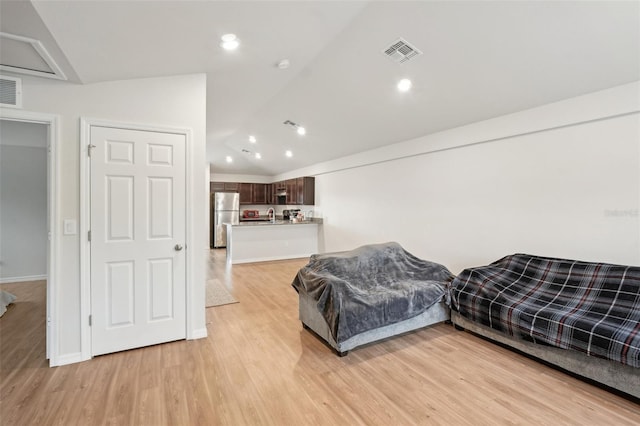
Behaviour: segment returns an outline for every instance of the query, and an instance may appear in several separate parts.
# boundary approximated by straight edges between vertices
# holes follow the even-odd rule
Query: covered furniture
[[[522,254],[514,254],[503,258],[489,265],[466,269],[451,282],[451,320],[456,325],[516,348],[567,370],[640,398],[640,268],[636,267],[551,258]]]
[[[6,291],[2,290],[0,290],[0,318],[7,310],[7,306],[12,303],[16,300],[16,296]]]
[[[447,294],[447,284],[454,278],[449,270],[441,265],[420,259],[407,252],[397,242],[364,246],[347,252],[312,255],[308,264],[299,270],[292,284],[299,295],[299,317],[304,327],[310,329],[323,339],[341,355],[358,346],[449,319],[449,309],[446,304]]]

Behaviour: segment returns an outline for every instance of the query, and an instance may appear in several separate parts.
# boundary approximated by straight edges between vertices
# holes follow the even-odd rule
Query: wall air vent
[[[0,106],[3,107],[22,108],[22,87],[20,78],[5,76],[0,75]]]
[[[404,39],[400,38],[383,50],[383,53],[393,60],[398,63],[403,63],[408,61],[423,53]]]

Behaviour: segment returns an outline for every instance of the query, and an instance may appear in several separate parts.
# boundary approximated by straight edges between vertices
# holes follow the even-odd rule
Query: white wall
[[[293,175],[316,175],[316,214],[324,217],[322,251],[346,250],[363,244],[395,240],[417,256],[443,263],[456,274],[466,267],[484,264],[516,251],[550,256],[640,265],[640,95],[640,83],[634,83],[447,131],[307,168],[276,177],[280,179]]]
[[[273,181],[270,176],[257,175],[235,174],[226,174],[216,173],[210,172],[210,182],[227,182],[250,183],[272,183]]]
[[[60,118],[60,140],[58,150],[61,159],[59,185],[60,222],[66,219],[80,220],[80,179],[79,164],[80,152],[79,119],[83,117],[166,127],[189,128],[193,130],[191,176],[195,198],[188,210],[193,222],[193,228],[203,232],[196,232],[197,240],[193,242],[193,247],[205,247],[208,227],[206,185],[208,174],[205,163],[206,111],[206,75],[200,74],[170,77],[143,79],[80,85],[34,78],[23,78],[23,101],[25,110],[44,113],[58,114]],[[56,228],[60,238],[58,297],[59,329],[63,331],[60,335],[58,352],[61,357],[72,357],[80,352],[80,274],[79,251],[81,240],[79,236],[61,236],[61,223]],[[206,332],[204,304],[205,252],[197,249],[193,266],[193,277],[195,284],[193,299],[195,306],[202,307],[191,313],[194,328]]]
[[[46,125],[5,120],[0,120],[0,282],[8,282],[41,279],[47,276],[47,151],[48,129]]]

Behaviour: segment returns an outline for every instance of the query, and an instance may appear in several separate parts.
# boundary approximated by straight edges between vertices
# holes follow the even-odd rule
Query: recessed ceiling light
[[[406,92],[410,90],[412,86],[412,84],[411,80],[405,78],[400,80],[397,85],[397,89],[402,92]]]
[[[226,50],[232,50],[236,49],[239,45],[239,40],[235,34],[233,34],[229,33],[222,36],[220,46]]]
[[[306,134],[306,130],[304,127],[289,120],[286,120],[283,124],[293,127],[299,135],[304,135]]]
[[[227,163],[231,163],[233,162],[233,158],[230,156],[226,156],[226,161]]]
[[[262,158],[260,153],[255,153],[255,157],[256,159],[260,159]]]
[[[285,153],[286,157],[287,157],[291,158],[293,155],[292,151],[288,150]]]
[[[249,138],[249,142],[254,143],[258,142],[256,141],[258,140],[254,137],[256,136],[250,135]]]
[[[289,68],[290,64],[290,61],[287,59],[283,59],[277,63],[277,67],[280,69],[285,69]]]

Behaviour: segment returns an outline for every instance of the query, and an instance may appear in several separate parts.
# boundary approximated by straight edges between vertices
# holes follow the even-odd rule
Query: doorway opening
[[[55,227],[57,222],[56,197],[57,180],[56,176],[57,162],[56,151],[57,117],[18,110],[3,110],[0,120],[0,236],[0,282],[3,288],[12,288],[23,296],[13,303],[25,302],[25,317],[17,323],[28,327],[28,319],[32,325],[37,323],[37,335],[44,336],[44,346],[31,353],[39,358],[43,351],[51,366],[58,365],[55,306],[56,266],[56,249],[57,233]],[[19,316],[22,309],[14,309]],[[13,314],[10,308],[6,315]]]

